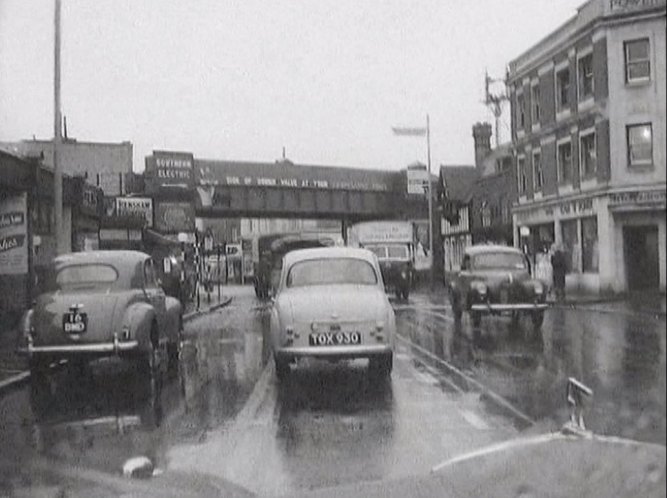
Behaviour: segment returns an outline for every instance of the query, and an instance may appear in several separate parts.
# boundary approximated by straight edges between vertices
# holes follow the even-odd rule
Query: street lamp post
[[[61,119],[60,70],[61,36],[60,32],[61,16],[61,0],[55,0],[54,29],[54,126],[53,153],[53,165],[54,169],[53,176],[54,208],[56,253],[61,255],[64,251],[62,235],[63,231],[62,167],[60,163],[61,127]]]

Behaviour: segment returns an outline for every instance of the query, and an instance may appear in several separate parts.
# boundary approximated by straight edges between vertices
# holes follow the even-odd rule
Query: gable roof
[[[462,203],[467,203],[471,200],[474,189],[474,186],[480,175],[479,171],[473,166],[440,166],[440,186],[443,191],[445,199]]]

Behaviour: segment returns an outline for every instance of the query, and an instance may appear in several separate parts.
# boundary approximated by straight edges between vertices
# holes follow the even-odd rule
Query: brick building
[[[626,2],[618,0],[590,0],[580,7],[574,17],[509,63],[508,86],[510,94],[512,139],[516,153],[516,176],[519,199],[513,210],[514,240],[534,253],[556,241],[564,247],[569,259],[568,287],[597,292],[619,292],[641,288],[665,289],[665,0]]]

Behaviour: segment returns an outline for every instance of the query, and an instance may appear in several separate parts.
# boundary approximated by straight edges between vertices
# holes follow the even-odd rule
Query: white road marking
[[[466,409],[461,409],[463,410],[458,410],[463,417],[470,425],[479,430],[487,430],[491,427],[480,417],[476,414]]]
[[[518,409],[507,400],[485,386],[480,382],[463,372],[449,363],[438,357],[429,351],[402,336],[397,333],[396,338],[442,365],[449,370],[462,378],[490,397],[494,402],[510,411],[513,415],[529,425],[534,425],[535,421]]]

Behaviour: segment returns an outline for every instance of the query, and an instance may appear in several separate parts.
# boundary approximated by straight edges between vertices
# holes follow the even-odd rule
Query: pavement
[[[30,376],[27,359],[16,354],[15,350],[16,344],[16,337],[15,328],[18,324],[8,323],[0,323],[0,391],[11,387],[27,380]],[[206,294],[202,293],[200,297],[200,308],[196,310],[196,303],[190,302],[186,304],[185,311],[183,318],[185,323],[197,317],[214,311],[230,304],[233,298],[233,294],[239,291],[235,290],[228,291],[228,287],[225,287],[223,292],[218,301],[217,293],[212,293],[210,301],[206,298]]]

